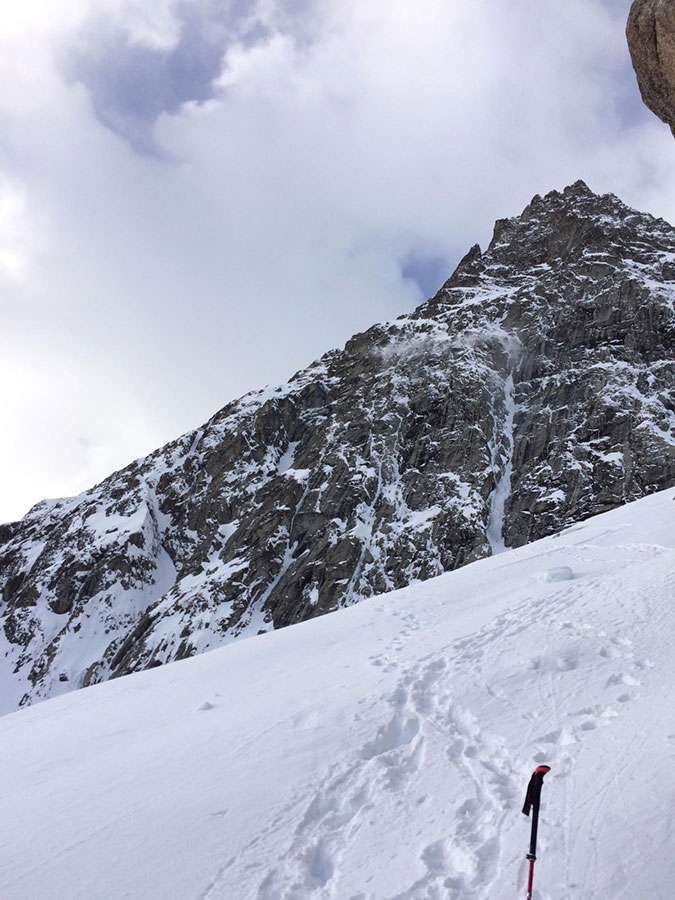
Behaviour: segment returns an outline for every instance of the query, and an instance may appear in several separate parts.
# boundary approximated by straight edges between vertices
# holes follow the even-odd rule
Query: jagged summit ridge
[[[612,194],[598,195],[593,193],[581,179],[561,192],[552,191],[543,197],[536,194],[520,216],[496,221],[493,236],[484,258],[478,244],[471,248],[441,291],[460,286],[483,273],[510,275],[514,266],[535,268],[539,265],[559,267],[591,257],[593,253],[607,254],[610,247],[616,250],[631,249],[631,257],[636,251],[642,257],[649,257],[649,249],[653,250],[651,262],[656,263],[655,254],[662,260],[665,247],[673,247],[673,227],[664,221],[632,209]]]
[[[237,637],[299,621],[551,533],[579,519],[675,483],[675,231],[666,223],[630,209],[610,194],[598,197],[579,181],[564,191],[534,198],[520,217],[498,221],[488,249],[472,248],[436,296],[409,315],[356,336],[279,387],[252,393],[219,411],[205,426],[135,463],[78,498],[38,505],[23,521],[2,528],[0,555],[8,706],[205,650]]]

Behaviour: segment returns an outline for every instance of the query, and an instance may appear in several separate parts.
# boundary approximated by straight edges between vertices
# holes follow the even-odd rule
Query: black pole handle
[[[537,767],[534,771],[529,782],[524,805],[522,810],[524,815],[529,816],[532,809],[532,824],[529,853],[527,855],[527,859],[536,860],[536,849],[540,800],[544,777],[550,770],[549,766],[543,765]]]

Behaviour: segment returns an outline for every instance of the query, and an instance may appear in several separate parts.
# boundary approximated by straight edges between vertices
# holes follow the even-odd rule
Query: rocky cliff
[[[675,230],[665,222],[631,210],[610,194],[599,198],[580,181],[563,192],[535,197],[520,217],[498,221],[488,250],[473,247],[437,295],[411,314],[353,337],[342,351],[331,352],[285,384],[251,394],[219,411],[206,425],[126,468],[77,498],[40,503],[22,521],[0,527],[0,578],[4,637],[0,647],[1,709],[213,648],[231,640],[306,619],[556,531],[580,519],[675,483]]]
[[[626,34],[631,59],[644,104],[668,125],[675,136],[675,0],[633,0],[627,21]]]

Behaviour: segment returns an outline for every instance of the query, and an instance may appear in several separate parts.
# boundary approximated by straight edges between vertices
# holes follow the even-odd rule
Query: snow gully
[[[494,472],[501,470],[501,474],[491,495],[487,529],[487,538],[493,555],[502,552],[506,549],[504,542],[503,530],[505,506],[511,491],[511,484],[514,448],[514,421],[517,408],[515,401],[513,374],[509,373],[504,381],[503,395],[504,409],[503,432],[501,438],[497,435],[497,426],[493,437],[491,466]]]

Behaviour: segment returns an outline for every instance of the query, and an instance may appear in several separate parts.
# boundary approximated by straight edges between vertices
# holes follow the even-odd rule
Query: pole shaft
[[[526,816],[532,813],[530,848],[527,857],[529,861],[529,868],[527,892],[527,900],[532,900],[533,888],[534,865],[536,858],[536,852],[540,799],[544,776],[551,770],[549,766],[540,766],[536,768],[529,783],[523,812]]]
[[[529,863],[529,869],[527,895],[527,900],[532,900],[534,868],[536,857],[536,850],[538,826],[539,808],[539,796],[537,795],[532,807],[532,818],[531,831],[530,850],[527,856]]]
[[[539,805],[539,796],[537,796],[532,807],[532,815],[531,836],[529,854],[531,857],[536,858],[536,850],[538,831]]]

